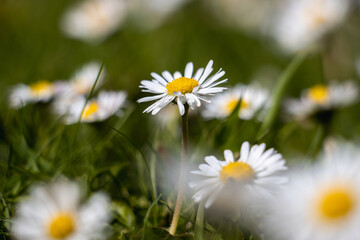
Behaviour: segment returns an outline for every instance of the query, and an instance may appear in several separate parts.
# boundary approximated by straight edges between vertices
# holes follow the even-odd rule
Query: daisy
[[[224,22],[231,27],[238,28],[249,33],[257,33],[263,30],[266,25],[268,25],[270,19],[275,10],[275,7],[279,5],[279,3],[283,5],[283,0],[274,0],[270,1],[264,0],[220,0],[222,1],[214,0],[208,0],[209,4],[214,13],[220,21]]]
[[[109,206],[109,200],[104,194],[96,193],[86,202],[82,204],[82,192],[78,184],[63,180],[51,183],[50,185],[43,185],[34,187],[28,199],[20,203],[15,216],[12,222],[12,226],[11,230],[16,239],[21,240],[50,240],[61,239],[65,240],[96,239],[103,239],[104,235],[104,230],[110,219],[110,215],[108,210]]]
[[[94,85],[100,69],[102,65],[98,62],[94,61],[84,65],[78,70],[77,70],[71,78],[69,82],[63,82],[60,94],[65,95],[71,96],[72,95],[85,95],[89,93]],[[100,76],[99,77],[96,87],[98,87],[102,84],[105,77],[106,73],[105,69],[103,69]]]
[[[28,85],[23,84],[19,84],[13,87],[10,91],[9,97],[9,101],[10,107],[17,109],[23,107],[29,103],[42,102],[47,102],[51,100],[54,96],[56,92],[57,88],[56,83],[53,83],[46,80],[42,80]]]
[[[233,88],[223,93],[217,95],[211,99],[212,104],[206,105],[201,114],[206,118],[217,118],[222,119],[228,117],[234,110],[239,100],[241,99],[241,103],[238,115],[241,119],[249,120],[258,114],[267,106],[267,102],[269,102],[269,94],[267,90],[254,86],[237,85]]]
[[[359,239],[360,209],[360,154],[358,150],[345,147],[342,147],[328,155],[321,158],[325,161],[311,169],[296,172],[291,176],[289,184],[281,191],[277,195],[275,199],[268,202],[267,206],[270,207],[269,217],[265,225],[270,233],[274,233],[275,239],[280,239],[304,240],[308,239],[319,240],[336,240],[340,239],[355,240]]]
[[[286,170],[285,161],[279,153],[273,149],[265,150],[265,144],[255,145],[251,147],[248,142],[244,142],[241,147],[240,158],[235,161],[233,153],[229,150],[225,150],[224,153],[225,161],[221,161],[213,156],[206,156],[205,160],[207,164],[203,164],[199,165],[199,171],[193,171],[190,173],[206,177],[202,180],[192,182],[188,185],[196,191],[193,197],[196,203],[206,199],[205,206],[207,208],[213,203],[225,185],[232,182],[238,186],[253,192],[266,195],[268,192],[267,188],[273,185],[283,184],[287,181],[287,177],[276,176],[279,171]]]
[[[285,104],[286,109],[289,114],[300,120],[305,119],[316,112],[327,111],[334,109],[348,106],[356,102],[358,97],[358,86],[352,81],[348,81],[343,83],[339,83],[331,82],[328,86],[324,85],[316,85],[308,89],[306,89],[302,92],[300,100],[296,100],[292,99],[287,101]]]
[[[183,6],[189,0],[130,0],[129,3],[129,14],[138,26],[147,30],[155,28],[162,24],[166,18]]]
[[[314,42],[318,41],[321,37],[341,23],[344,19],[348,11],[351,2],[348,0],[288,0],[282,8],[278,18],[274,24],[274,30],[273,34],[275,38],[286,51],[293,52],[304,49]]]
[[[61,20],[61,27],[65,34],[70,37],[93,43],[98,43],[103,41],[111,34],[117,30],[124,20],[126,16],[126,1],[122,0],[85,0],[69,8]]]
[[[81,122],[91,122],[102,121],[119,112],[120,108],[124,106],[127,94],[123,91],[102,91],[97,95],[99,97],[89,100],[84,109],[85,101],[86,101],[85,97],[81,96],[74,98],[61,98],[57,99],[54,103],[54,110],[57,115],[64,116],[65,124],[72,124],[78,122],[81,115]]]
[[[205,69],[203,68],[198,69],[193,75],[194,66],[192,62],[188,63],[185,68],[185,72],[184,76],[178,71],[171,75],[169,71],[164,71],[161,76],[156,73],[151,73],[151,75],[154,79],[152,81],[146,80],[141,81],[140,89],[141,87],[143,92],[148,92],[156,94],[155,96],[145,97],[138,100],[138,103],[156,100],[158,100],[143,112],[150,112],[154,115],[171,102],[176,101],[181,115],[185,114],[185,109],[184,104],[188,104],[191,109],[202,106],[200,100],[211,102],[203,96],[209,96],[221,92],[227,88],[221,87],[215,87],[218,85],[227,81],[227,79],[216,81],[226,73],[221,69],[214,75],[210,77],[209,76],[213,69],[212,66],[214,61],[210,60]]]

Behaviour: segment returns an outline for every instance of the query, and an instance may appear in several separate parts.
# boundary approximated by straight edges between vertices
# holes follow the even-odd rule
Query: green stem
[[[203,234],[204,226],[204,201],[201,201],[199,204],[196,219],[196,223],[195,227],[194,240],[203,240],[204,238]]]
[[[179,182],[177,197],[174,213],[172,221],[169,230],[170,235],[174,235],[176,231],[179,219],[182,206],[184,191],[184,186],[186,170],[187,161],[188,143],[188,113],[189,107],[186,103],[185,108],[185,112],[183,116],[182,117],[182,145],[181,162],[181,166],[179,178],[178,184]]]
[[[265,131],[266,131],[270,128],[271,128],[278,114],[281,104],[282,99],[286,89],[289,84],[291,79],[295,72],[299,67],[306,57],[308,52],[304,51],[306,52],[300,52],[291,62],[280,76],[275,87],[270,108],[269,111],[266,116],[258,134],[258,137],[264,135]]]

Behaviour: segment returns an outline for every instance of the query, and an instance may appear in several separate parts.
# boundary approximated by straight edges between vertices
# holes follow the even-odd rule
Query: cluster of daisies
[[[101,90],[96,97],[92,98],[87,101],[87,97],[90,93],[93,87],[98,88],[103,83],[106,73],[104,69],[100,74],[101,65],[97,62],[90,62],[74,73],[74,75],[67,81],[56,81],[52,82],[45,80],[38,81],[29,85],[23,84],[19,84],[11,88],[9,95],[9,103],[10,107],[17,109],[21,108],[30,103],[34,103],[41,102],[46,103],[51,101],[52,110],[55,115],[61,118],[65,124],[72,124],[79,121],[84,122],[89,122],[102,121],[115,114],[120,114],[122,108],[125,104],[127,94],[123,91],[107,91]]]
[[[349,12],[355,1],[347,0],[275,0],[270,3],[265,0],[245,0],[239,1],[225,0],[221,1],[211,0],[209,4],[221,21],[228,23],[233,27],[239,27],[246,32],[259,32],[263,35],[272,37],[279,44],[280,48],[287,52],[292,53],[317,45],[322,38],[335,29],[345,21]],[[150,29],[160,25],[166,18],[190,0],[173,0],[169,1],[159,0],[82,0],[68,8],[61,19],[60,26],[63,32],[69,37],[92,43],[101,43],[128,21],[143,28]]]
[[[360,179],[357,173],[360,169],[360,151],[349,145],[338,145],[322,156],[319,165],[289,175],[284,157],[273,148],[267,149],[264,143],[252,146],[247,142],[243,142],[238,155],[229,150],[224,150],[224,161],[214,156],[205,156],[205,163],[200,164],[197,170],[190,171],[194,178],[187,184],[193,191],[193,201],[204,202],[204,207],[231,208],[235,205],[250,212],[254,209],[258,215],[260,208],[265,233],[277,237],[274,239],[338,239],[344,235],[348,239],[356,239],[359,232],[357,227],[360,222]],[[12,223],[12,232],[17,239],[103,239],[111,217],[108,197],[101,193],[96,193],[86,202],[82,203],[83,193],[79,185],[63,179],[47,184],[33,187],[28,199],[20,203]],[[173,74],[165,70],[161,75],[151,72],[152,80],[143,80],[140,85],[141,91],[154,94],[141,98],[138,102],[156,101],[143,111],[155,115],[171,103],[176,103],[180,117],[190,109],[196,109],[204,105],[202,114],[207,118],[225,118],[238,109],[237,115],[242,119],[260,118],[264,109],[268,108],[269,92],[255,85],[251,86],[237,85],[231,91],[221,85],[228,81],[222,77],[226,74],[221,68],[213,75],[213,63],[211,59],[206,67],[195,70],[192,62],[188,63],[183,74],[177,71]],[[97,97],[86,102],[86,97],[95,86],[96,80],[101,86],[105,72],[100,70],[100,64],[90,63],[81,69],[68,81],[57,81],[53,83],[46,81],[41,81],[31,85],[17,85],[11,90],[9,100],[11,107],[20,108],[29,103],[52,101],[54,111],[64,118],[66,123],[100,121],[118,112],[125,100],[126,92],[100,91]],[[292,108],[297,107],[296,114],[309,115],[316,111],[326,111],[351,104],[357,99],[358,92],[357,87],[352,81],[341,84],[332,83],[328,86],[318,85],[304,91],[300,100],[290,100],[286,103]]]

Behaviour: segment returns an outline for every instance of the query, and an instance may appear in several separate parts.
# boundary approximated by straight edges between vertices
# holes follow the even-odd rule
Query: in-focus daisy
[[[273,35],[285,50],[292,52],[302,50],[314,42],[317,41],[325,34],[341,23],[344,19],[348,11],[351,1],[347,0],[287,0],[285,4],[282,8],[279,14],[279,18],[275,22]]]
[[[75,183],[62,180],[46,186],[38,186],[33,188],[28,199],[19,204],[15,217],[12,221],[12,226],[11,230],[15,238],[19,240],[48,240],[61,239],[65,240],[94,239],[103,239],[105,234],[104,230],[110,219],[109,209],[109,200],[104,194],[96,193],[86,202],[82,203],[83,196],[80,186]]]
[[[61,27],[65,34],[66,34],[70,37],[93,43],[97,43],[102,41],[111,34],[116,31],[126,17],[126,1],[122,0],[85,0],[69,8],[61,20]]]
[[[61,88],[60,94],[66,96],[86,95],[90,92],[95,82],[101,67],[101,63],[93,61],[84,65],[78,70],[75,73],[71,78],[69,82],[63,82]],[[102,84],[106,74],[105,67],[100,74],[96,87],[97,88]]]
[[[281,191],[277,194],[275,199],[266,204],[270,209],[269,216],[266,227],[270,233],[274,234],[274,239],[283,239],[304,240],[308,239],[319,240],[336,240],[340,239],[355,240],[359,239],[360,209],[360,155],[357,149],[350,151],[344,147],[337,149],[337,153],[331,153],[324,159],[325,161],[311,169],[295,172],[290,178],[290,183]]]
[[[172,75],[167,71],[162,72],[162,76],[156,73],[151,73],[151,75],[154,79],[150,81],[146,80],[141,81],[140,89],[141,87],[143,92],[148,92],[156,94],[155,96],[145,97],[138,100],[138,103],[156,100],[158,100],[143,112],[150,112],[154,115],[160,111],[163,108],[173,101],[176,101],[181,115],[185,114],[185,109],[184,104],[188,104],[193,109],[201,106],[201,100],[208,102],[211,102],[204,97],[221,92],[227,88],[221,87],[217,87],[218,85],[227,81],[227,79],[217,81],[226,73],[221,69],[214,75],[210,77],[209,76],[213,70],[212,66],[214,61],[210,60],[205,69],[200,67],[193,75],[194,66],[192,62],[189,62],[186,66],[184,76],[178,71]]]
[[[328,111],[334,109],[343,107],[348,106],[356,102],[358,98],[358,86],[352,81],[348,81],[343,83],[339,83],[331,82],[328,86],[324,85],[316,85],[308,89],[306,89],[302,92],[300,100],[296,100],[292,99],[287,101],[285,105],[287,112],[299,120],[303,120],[317,112],[324,111]]]
[[[266,195],[268,192],[267,188],[276,185],[285,183],[288,178],[276,174],[280,171],[286,170],[285,161],[279,153],[273,149],[265,150],[265,144],[255,145],[251,147],[248,142],[244,142],[241,147],[239,159],[235,161],[233,153],[229,150],[225,150],[224,153],[225,161],[220,161],[214,156],[206,156],[205,158],[206,164],[199,165],[200,170],[191,172],[191,173],[205,177],[206,178],[199,181],[190,182],[189,186],[195,189],[196,192],[192,198],[197,202],[205,200],[205,207],[209,207],[215,200],[220,192],[225,186],[226,184],[231,182],[241,188],[249,190],[249,192],[258,192],[259,195]]]
[[[42,102],[47,102],[51,100],[54,96],[57,88],[55,83],[50,82],[46,80],[42,80],[28,85],[23,84],[19,84],[13,87],[10,91],[9,97],[9,101],[10,107],[15,108],[21,108],[29,103]]]
[[[74,98],[66,99],[68,98],[61,98],[57,99],[54,103],[54,110],[57,115],[63,116],[66,124],[72,124],[78,122],[81,115],[81,122],[91,122],[102,121],[119,112],[120,108],[124,106],[127,94],[123,91],[100,91],[97,98],[91,99],[86,105],[84,109],[84,106],[86,101],[85,97],[81,96]]]
[[[219,94],[215,96],[211,99],[211,104],[205,105],[202,114],[205,118],[217,118],[221,119],[225,118],[231,114],[234,110],[239,100],[241,99],[241,103],[238,115],[240,119],[250,119],[257,115],[261,118],[260,112],[266,108],[269,100],[269,95],[268,91],[256,86],[252,86],[238,85],[233,88],[223,93]]]

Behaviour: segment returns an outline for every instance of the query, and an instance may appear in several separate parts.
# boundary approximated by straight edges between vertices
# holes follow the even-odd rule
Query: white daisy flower
[[[9,101],[10,107],[17,109],[23,107],[29,103],[42,102],[48,102],[53,98],[57,91],[57,84],[50,82],[46,80],[42,80],[28,85],[23,84],[19,84],[13,87],[10,91],[9,97]]]
[[[61,27],[65,34],[66,34],[70,37],[93,43],[97,43],[101,42],[112,33],[116,31],[124,20],[126,15],[126,1],[122,0],[85,0],[68,9],[61,21]]]
[[[274,22],[274,30],[273,35],[284,49],[290,52],[293,52],[301,50],[307,47],[321,38],[325,34],[340,24],[344,19],[350,6],[351,1],[347,0],[287,0],[285,6],[283,5],[278,19]]]
[[[183,6],[189,0],[130,0],[129,3],[129,14],[138,26],[144,29],[149,30],[157,27],[163,23],[167,18],[169,16]]]
[[[306,89],[302,92],[300,100],[296,100],[292,99],[285,102],[285,106],[288,113],[298,119],[302,120],[317,112],[322,111],[328,111],[337,108],[345,107],[350,105],[356,102],[358,98],[358,86],[352,81],[346,81],[348,82],[341,83],[331,82],[328,86],[324,85],[316,85],[308,89]]]
[[[304,240],[310,239],[317,240],[336,240],[340,239],[355,240],[359,239],[360,209],[360,154],[357,149],[350,151],[346,147],[338,149],[337,153],[333,153],[323,159],[325,161],[313,168],[306,171],[299,171],[294,173],[290,178],[290,183],[281,191],[277,194],[275,199],[266,204],[270,209],[268,218],[265,225],[270,233],[274,233],[275,239],[283,240],[281,239]]]
[[[104,194],[96,193],[86,202],[82,205],[82,192],[79,186],[75,183],[62,180],[58,181],[46,186],[38,186],[32,189],[29,199],[19,204],[15,217],[12,222],[12,226],[11,230],[16,239],[21,240],[50,240],[61,239],[66,240],[99,239],[103,239],[104,235],[104,230],[110,219],[109,208],[109,200]]]
[[[86,100],[84,96],[79,96],[76,98],[61,98],[57,99],[54,103],[54,110],[57,115],[63,116],[66,124],[72,124],[78,122],[81,115],[81,122],[91,122],[102,121],[119,112],[120,108],[124,106],[127,94],[123,91],[100,91],[97,98],[92,99],[86,104],[85,109],[84,107]],[[82,112],[83,109],[85,110]]]
[[[140,89],[141,87],[143,92],[148,92],[156,94],[155,96],[145,97],[138,100],[138,103],[158,100],[143,112],[150,112],[154,115],[160,111],[163,108],[173,101],[176,101],[181,115],[185,114],[185,109],[184,104],[188,104],[193,109],[201,106],[200,100],[211,102],[203,96],[209,96],[221,92],[227,88],[221,87],[217,87],[218,85],[227,81],[227,79],[216,81],[226,73],[221,69],[214,75],[210,77],[209,76],[213,70],[212,66],[214,61],[210,60],[205,69],[203,68],[198,69],[193,75],[194,66],[192,62],[188,63],[185,68],[185,72],[184,76],[178,71],[172,75],[167,71],[162,72],[162,76],[156,73],[151,73],[151,75],[154,79],[150,81],[146,80],[141,81]]]
[[[250,119],[257,115],[261,118],[262,115],[259,115],[260,111],[267,107],[269,99],[269,95],[268,91],[257,86],[252,86],[238,85],[233,88],[223,93],[217,95],[211,99],[212,104],[206,105],[201,114],[206,118],[217,118],[222,119],[228,117],[234,110],[239,100],[241,99],[241,103],[238,115],[241,119],[249,120]]]
[[[235,27],[250,33],[257,33],[262,31],[269,22],[269,20],[274,12],[277,5],[283,4],[283,0],[273,0],[271,1],[265,0],[208,0],[209,4],[213,11],[220,21],[227,23],[231,27]]]
[[[199,171],[194,171],[190,172],[207,178],[202,180],[192,182],[188,185],[196,191],[193,197],[196,203],[206,199],[205,206],[207,208],[214,202],[220,192],[228,182],[233,181],[237,186],[242,187],[254,193],[258,192],[258,195],[266,195],[270,192],[266,189],[272,186],[285,183],[288,178],[281,176],[277,176],[278,172],[281,171],[286,170],[285,161],[279,153],[273,149],[265,150],[265,144],[255,145],[250,148],[249,142],[244,142],[241,147],[240,158],[235,161],[233,153],[229,150],[225,150],[224,153],[225,161],[219,161],[216,157],[212,156],[205,157],[206,164],[199,165]]]
[[[61,88],[60,94],[66,96],[66,97],[80,95],[84,95],[88,94],[91,90],[95,82],[101,67],[101,63],[93,61],[84,65],[78,70],[75,73],[71,78],[69,82],[63,82]],[[104,67],[98,80],[96,87],[97,89],[103,83],[106,73],[105,69]]]

